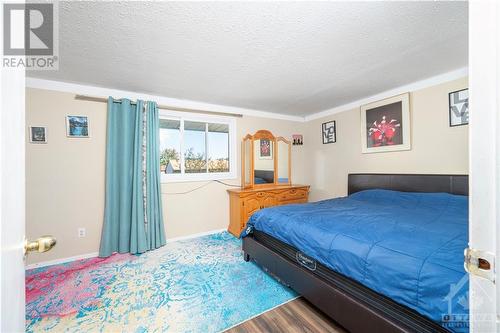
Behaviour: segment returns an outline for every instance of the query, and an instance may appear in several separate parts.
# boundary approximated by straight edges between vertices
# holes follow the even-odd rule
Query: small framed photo
[[[67,135],[68,137],[83,138],[89,138],[89,122],[87,116],[78,116],[68,115],[66,118],[66,123]]]
[[[29,137],[30,143],[44,144],[47,143],[47,131],[46,127],[36,126],[30,126],[29,129]]]
[[[336,141],[336,121],[328,121],[330,122],[323,123],[322,126],[322,136],[323,144],[335,143]]]
[[[361,107],[361,131],[362,153],[370,153],[409,150],[411,149],[410,140],[410,116],[409,93],[403,94],[365,105]]]
[[[469,124],[469,96],[468,89],[461,89],[463,90],[456,91],[449,93],[449,126],[451,127],[465,125]]]
[[[273,154],[271,140],[269,139],[260,139],[259,150],[259,159],[273,159]]]
[[[292,145],[303,145],[303,135],[299,134],[293,134],[292,137]]]

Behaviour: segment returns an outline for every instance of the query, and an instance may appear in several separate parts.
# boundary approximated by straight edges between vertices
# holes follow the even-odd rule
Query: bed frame
[[[359,283],[327,268],[296,249],[262,232],[256,231],[243,239],[244,261],[254,261],[265,270],[283,283],[296,291],[350,332],[417,332],[421,333],[442,332],[450,332],[440,325],[424,317],[415,311],[371,290]],[[468,175],[364,174],[348,174],[348,193],[351,194],[362,190],[378,188],[412,192],[444,192],[461,195],[468,195]]]

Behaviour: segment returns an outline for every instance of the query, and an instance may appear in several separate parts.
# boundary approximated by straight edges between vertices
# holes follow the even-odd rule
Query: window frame
[[[237,152],[236,145],[236,121],[234,117],[214,115],[206,115],[168,110],[159,110],[159,119],[165,119],[176,120],[180,121],[180,150],[179,154],[180,159],[181,173],[169,174],[161,172],[161,183],[189,182],[198,181],[237,179],[237,169],[236,156]],[[185,173],[184,146],[184,122],[186,121],[223,124],[228,125],[229,133],[229,172],[217,172],[195,173]],[[207,134],[205,137],[205,154],[208,163],[209,152],[208,150],[209,144],[209,139]]]

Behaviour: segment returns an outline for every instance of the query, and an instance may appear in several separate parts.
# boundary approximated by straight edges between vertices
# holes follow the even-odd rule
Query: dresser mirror
[[[275,137],[270,131],[264,130],[258,130],[255,134],[244,136],[242,144],[242,188],[264,187],[273,185],[291,185],[291,142],[282,137]]]
[[[290,142],[282,138],[277,138],[277,145],[279,153],[278,157],[277,166],[277,182],[280,184],[290,184],[289,177],[290,179],[290,166],[291,162],[290,157],[290,151],[291,149]]]

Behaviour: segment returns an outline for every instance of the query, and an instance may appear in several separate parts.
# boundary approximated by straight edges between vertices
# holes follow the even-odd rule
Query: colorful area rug
[[[138,256],[117,254],[105,259],[95,258],[30,270],[26,271],[26,331],[31,332],[59,331],[80,332],[219,332],[296,297],[295,293],[279,283],[252,263],[243,262],[241,251],[241,241],[224,232],[198,238],[170,243],[161,249]]]

